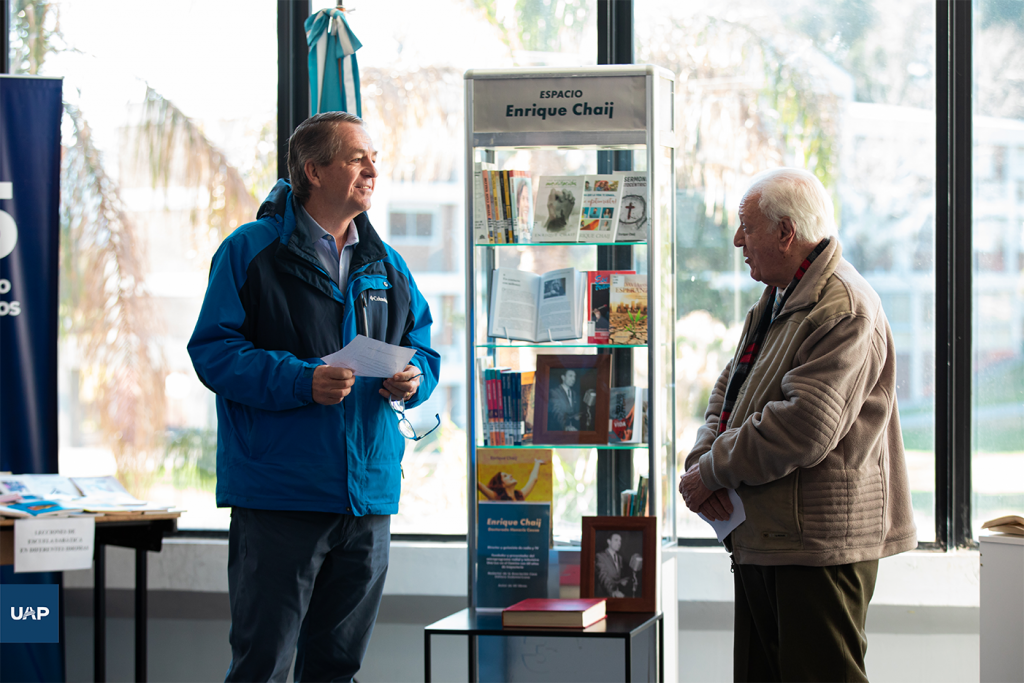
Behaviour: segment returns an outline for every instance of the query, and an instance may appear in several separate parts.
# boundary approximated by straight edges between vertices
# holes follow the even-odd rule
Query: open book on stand
[[[539,342],[579,339],[583,334],[583,312],[586,273],[568,267],[539,275],[515,269],[499,268],[492,271],[488,336],[500,338]]]

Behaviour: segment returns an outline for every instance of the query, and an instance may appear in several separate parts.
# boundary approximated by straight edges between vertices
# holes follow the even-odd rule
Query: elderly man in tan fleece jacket
[[[815,176],[800,169],[776,169],[758,175],[741,201],[734,245],[742,249],[752,277],[767,286],[759,301],[748,313],[738,350],[717,381],[694,447],[688,455],[679,488],[688,508],[712,519],[727,519],[732,511],[727,490],[736,489],[747,517],[725,540],[733,559],[735,592],[734,679],[738,681],[865,681],[866,613],[873,592],[879,559],[917,547],[896,399],[896,357],[893,338],[878,296],[862,276],[842,257],[829,196]]]

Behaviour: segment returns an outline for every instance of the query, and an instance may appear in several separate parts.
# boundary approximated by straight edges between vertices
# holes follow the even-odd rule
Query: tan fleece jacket
[[[684,464],[687,469],[697,461],[703,483],[711,489],[735,488],[745,507],[747,519],[731,535],[734,559],[737,564],[827,566],[876,559],[915,548],[917,543],[895,393],[896,363],[893,337],[879,299],[867,282],[841,255],[839,240],[835,238],[813,263],[769,329],[763,348],[738,396],[727,431],[715,438],[728,380],[739,355],[730,362],[713,388],[704,423]],[[742,340],[757,323],[768,298],[768,287],[758,303],[747,314]]]

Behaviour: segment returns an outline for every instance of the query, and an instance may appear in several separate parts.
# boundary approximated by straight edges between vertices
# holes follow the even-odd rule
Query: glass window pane
[[[223,237],[254,216],[259,203],[276,179],[276,2],[253,0],[239,13],[237,3],[216,0],[173,7],[119,0],[32,2],[12,2],[12,72],[64,77],[62,204],[61,338],[58,357],[60,471],[68,475],[117,474],[135,495],[187,508],[180,527],[226,528],[229,514],[214,504],[216,429],[213,395],[198,381],[185,348],[204,295],[211,257]]]
[[[844,254],[880,294],[896,339],[900,404],[919,539],[934,540],[934,313],[934,234],[934,4],[925,0],[892,3],[874,0],[864,2],[753,0],[701,4],[654,0],[636,4],[637,61],[669,67],[677,77],[677,376],[679,467],[693,443],[712,387],[736,348],[745,313],[761,293],[732,243],[738,202],[755,172],[778,166],[798,166],[815,172],[834,197]],[[681,537],[713,537],[710,527],[679,504]]]
[[[510,3],[398,0],[387,2],[363,2],[346,18],[363,46],[356,54],[360,70],[363,117],[379,152],[377,184],[370,218],[384,239],[403,255],[431,308],[433,344],[442,357],[440,384],[428,403],[408,412],[416,428],[433,426],[435,413],[441,415],[442,427],[422,441],[407,443],[400,511],[391,524],[395,533],[462,534],[466,533],[466,421],[465,274],[465,140],[463,75],[467,69],[518,66],[595,64],[596,60],[596,12],[591,0],[571,0],[549,4],[522,0]],[[334,1],[314,0],[313,11],[335,6]],[[405,217],[398,224],[392,219],[400,213]]]
[[[1024,249],[1024,212],[1021,205],[1024,182],[1024,100],[1021,89],[1006,78],[1021,62],[1021,48],[1024,44],[1024,15],[1020,4],[996,0],[982,0],[974,3],[974,77],[975,81],[973,197],[973,325],[972,458],[972,531],[976,538],[984,521],[1008,514],[1024,513],[1024,286]]]

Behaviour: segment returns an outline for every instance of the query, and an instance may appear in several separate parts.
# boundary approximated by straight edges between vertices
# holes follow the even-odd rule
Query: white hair
[[[776,168],[759,173],[753,179],[750,187],[744,195],[744,200],[755,193],[759,195],[758,206],[761,212],[771,223],[773,233],[782,217],[788,217],[794,223],[796,239],[803,242],[817,243],[826,237],[837,235],[837,230],[834,219],[834,206],[830,196],[818,178],[806,170],[794,168]]]

